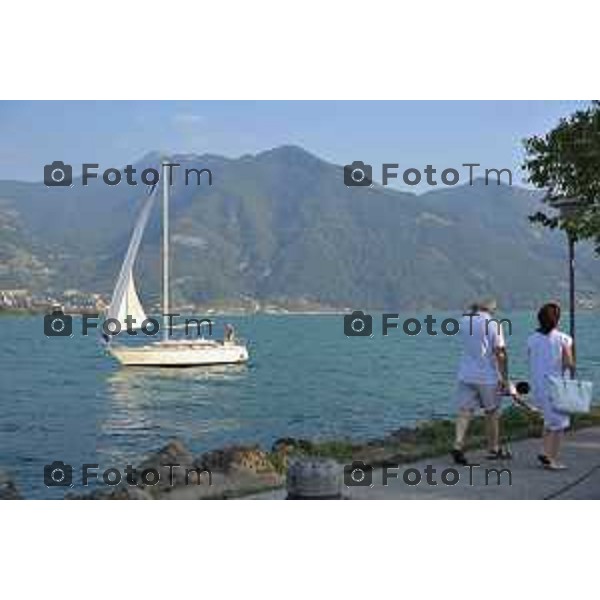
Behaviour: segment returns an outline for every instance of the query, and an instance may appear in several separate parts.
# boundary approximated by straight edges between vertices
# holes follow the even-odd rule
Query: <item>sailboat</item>
[[[249,357],[246,346],[231,335],[220,341],[202,338],[194,339],[170,339],[169,314],[169,187],[167,180],[167,165],[163,163],[162,184],[163,197],[162,226],[162,258],[163,282],[162,297],[163,319],[163,339],[143,345],[130,346],[106,341],[105,349],[124,366],[175,367],[238,364],[247,362]],[[128,315],[132,317],[131,329],[140,329],[147,317],[136,290],[133,274],[133,268],[144,231],[150,215],[155,195],[156,186],[148,195],[144,202],[139,215],[105,316],[119,321],[122,326]]]

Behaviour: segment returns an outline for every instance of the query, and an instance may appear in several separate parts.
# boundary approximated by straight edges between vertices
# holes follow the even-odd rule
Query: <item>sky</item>
[[[72,164],[74,174],[81,172],[81,162],[97,162],[102,169],[134,163],[148,152],[216,154],[232,157],[263,151],[284,144],[298,145],[332,163],[345,164],[358,160],[375,165],[398,163],[401,171],[410,168],[424,169],[430,163],[435,169],[458,168],[465,162],[481,163],[482,168],[511,168],[517,184],[524,177],[519,167],[523,156],[521,139],[531,135],[543,133],[585,103],[570,101],[463,102],[421,101],[313,101],[52,101],[2,101],[0,105],[0,179],[39,181],[43,179],[43,166],[56,160]]]

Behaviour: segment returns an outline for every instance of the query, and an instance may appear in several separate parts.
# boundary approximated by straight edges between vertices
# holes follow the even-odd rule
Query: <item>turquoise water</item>
[[[255,316],[228,318],[250,345],[251,363],[246,367],[172,370],[122,369],[102,352],[94,337],[46,338],[43,333],[43,316],[0,318],[0,358],[2,369],[0,380],[0,465],[16,474],[18,484],[28,497],[63,497],[64,488],[47,489],[43,482],[43,465],[59,459],[78,469],[83,462],[99,463],[102,469],[114,466],[123,471],[127,463],[135,464],[144,454],[177,435],[197,453],[232,443],[260,443],[268,447],[279,436],[322,438],[348,436],[362,440],[420,420],[452,414],[455,369],[458,355],[458,339],[442,335],[409,337],[393,329],[387,338],[380,335],[380,317],[374,316],[374,338],[345,338],[342,315],[314,316]],[[587,313],[578,317],[579,376],[593,379],[600,390],[600,315]],[[532,328],[531,315],[515,314],[509,343],[512,376],[526,378],[525,340]],[[216,330],[221,331],[223,320],[218,318]],[[447,315],[435,315],[439,322]]]

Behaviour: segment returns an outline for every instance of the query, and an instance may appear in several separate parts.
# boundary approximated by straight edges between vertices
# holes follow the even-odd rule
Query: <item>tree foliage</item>
[[[546,190],[544,201],[550,212],[540,211],[530,217],[530,220],[551,228],[559,227],[577,240],[590,239],[595,240],[596,250],[600,254],[600,102],[595,101],[589,107],[561,120],[556,127],[544,135],[531,137],[525,140],[526,159],[524,167],[528,173],[528,181],[537,187]],[[572,201],[570,210],[561,212],[556,210],[556,204],[566,200]]]

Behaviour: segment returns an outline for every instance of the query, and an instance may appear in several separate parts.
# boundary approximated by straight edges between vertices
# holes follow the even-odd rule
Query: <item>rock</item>
[[[0,469],[0,500],[19,500],[23,499],[13,478],[6,472]]]
[[[314,450],[314,444],[307,440],[288,437],[284,438],[280,438],[273,443],[272,452],[277,453],[289,454],[291,452],[299,452],[309,454]]]
[[[65,499],[70,500],[151,500],[152,496],[146,491],[138,486],[133,486],[121,484],[110,489],[100,488],[84,493],[70,493],[65,495]]]
[[[417,436],[418,434],[416,429],[406,427],[402,427],[392,432],[392,433],[387,436],[387,440],[392,441],[395,443],[417,444]]]
[[[183,465],[191,465],[193,462],[193,456],[181,441],[177,439],[173,439],[157,452],[150,456],[150,459],[157,459],[161,460],[165,463],[179,463]]]
[[[276,472],[274,466],[270,461],[267,454],[257,446],[232,446],[208,452],[200,456],[196,462],[197,467],[214,472],[230,473],[235,471],[239,472],[254,473],[259,474]]]
[[[126,498],[120,498],[118,499],[141,500],[148,500],[152,497],[144,490],[136,486],[131,487],[127,488]]]
[[[148,470],[156,470],[159,474],[159,482],[155,485],[146,486],[149,488],[160,488],[162,489],[171,487],[171,471],[173,487],[186,484],[186,472],[196,468],[192,454],[179,439],[170,440],[163,448],[148,456],[141,464],[136,467],[138,484],[143,485],[141,478],[143,471]],[[189,473],[188,480],[196,476],[196,473]],[[171,468],[167,465],[179,465]]]

